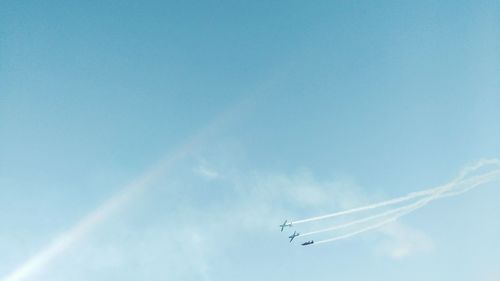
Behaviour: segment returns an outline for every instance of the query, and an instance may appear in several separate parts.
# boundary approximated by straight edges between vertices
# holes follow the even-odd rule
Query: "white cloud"
[[[206,166],[202,165],[199,165],[195,170],[196,173],[202,177],[209,180],[213,180],[219,178],[219,173],[216,171],[211,169]]]
[[[427,253],[433,250],[434,246],[432,240],[423,232],[414,228],[404,225],[399,222],[395,222],[380,229],[379,232],[385,235],[386,237],[380,244],[376,246],[376,253],[388,256],[394,259],[401,259],[419,253]]]
[[[197,166],[193,169],[196,174],[207,180],[214,180],[220,178],[221,176],[220,174],[215,168],[208,164],[207,160],[204,158],[198,158],[197,162],[198,162]]]
[[[139,276],[151,280],[211,280],[213,269],[221,259],[229,263],[225,251],[242,247],[248,242],[249,237],[274,237],[278,233],[278,226],[285,218],[294,219],[302,214],[304,210],[313,213],[349,206],[358,199],[357,188],[352,184],[347,184],[334,181],[317,181],[308,171],[302,171],[292,175],[283,174],[277,175],[253,173],[231,177],[224,177],[220,182],[221,186],[216,192],[229,192],[230,201],[222,201],[217,194],[213,196],[218,198],[217,204],[210,206],[183,205],[179,202],[155,202],[176,207],[169,214],[161,213],[134,222],[130,221],[123,217],[124,225],[112,228],[114,232],[122,234],[110,236],[108,231],[97,232],[92,242],[94,249],[103,249],[103,254],[98,250],[79,251],[80,259],[68,261],[70,268],[79,268],[82,278],[92,279],[92,272],[106,271],[115,268],[135,268],[134,272]],[[178,187],[170,186],[176,190],[193,188],[195,192],[200,188],[197,183],[183,181]],[[282,235],[285,242],[286,235]]]
[[[220,262],[232,263],[226,252],[244,247],[249,238],[276,239],[279,224],[285,219],[299,219],[309,216],[360,205],[368,201],[354,182],[346,179],[319,181],[308,170],[302,170],[292,174],[276,174],[257,172],[236,172],[233,167],[230,172],[222,168],[215,169],[205,160],[201,160],[194,170],[204,179],[217,181],[205,184],[215,184],[220,187],[208,192],[197,179],[178,173],[179,179],[171,179],[179,185],[169,185],[166,194],[156,194],[153,190],[144,196],[153,197],[155,201],[143,205],[146,209],[137,211],[142,216],[133,220],[127,218],[127,213],[121,215],[117,220],[123,220],[123,224],[117,228],[113,226],[108,230],[103,229],[94,234],[91,243],[95,250],[82,251],[77,248],[80,259],[66,259],[64,268],[71,268],[79,273],[79,280],[106,280],[93,278],[103,272],[120,270],[115,280],[127,275],[131,281],[134,277],[151,280],[212,280],[215,270],[220,269]],[[406,227],[393,225],[382,230],[388,237],[380,251],[394,258],[401,258],[430,247],[426,236]],[[63,280],[68,272],[59,272],[53,280]],[[200,196],[200,200],[193,204],[193,197]],[[281,235],[286,243],[286,235]],[[184,171],[193,171],[189,168]],[[185,198],[189,204],[185,204]]]
[[[500,273],[499,269],[495,268],[484,273],[479,277],[478,276],[477,280],[488,281],[500,281]]]

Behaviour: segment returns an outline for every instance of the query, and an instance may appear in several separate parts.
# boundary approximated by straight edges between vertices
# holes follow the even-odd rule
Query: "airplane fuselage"
[[[313,244],[315,242],[312,240],[305,242],[300,245],[305,246]]]

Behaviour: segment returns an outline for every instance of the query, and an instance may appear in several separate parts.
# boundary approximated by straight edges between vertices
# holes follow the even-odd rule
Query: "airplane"
[[[280,225],[281,229],[281,232],[283,232],[283,229],[286,227],[290,227],[292,226],[292,222],[291,222],[287,224],[287,220],[285,220],[283,224]]]
[[[315,243],[314,242],[313,240],[312,240],[305,242],[300,245],[305,246]]]
[[[289,235],[290,241],[291,243],[292,241],[295,237],[296,237],[300,235],[300,233],[297,233],[295,230],[294,232],[290,237]]]

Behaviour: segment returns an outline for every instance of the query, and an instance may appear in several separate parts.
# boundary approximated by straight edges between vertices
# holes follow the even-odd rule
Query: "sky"
[[[381,229],[344,240],[308,248],[290,242],[277,226],[285,219],[301,219],[388,199],[448,182],[465,166],[482,158],[500,158],[500,8],[496,1],[313,1],[0,1],[0,281],[33,280],[218,280],[464,280],[500,281],[500,203],[500,183],[487,184],[462,196],[440,200]],[[45,260],[33,269],[24,266],[35,257]],[[26,273],[15,280],[13,273]]]

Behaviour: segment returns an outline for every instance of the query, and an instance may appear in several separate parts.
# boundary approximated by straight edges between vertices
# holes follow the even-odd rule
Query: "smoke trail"
[[[500,178],[500,169],[482,176],[476,176],[475,178],[467,180],[467,181],[471,182],[469,187],[455,192],[446,194],[454,185],[447,189],[443,189],[430,196],[402,208],[408,209],[402,211],[398,214],[391,217],[379,223],[373,224],[364,228],[339,236],[315,242],[315,244],[319,244],[341,240],[346,239],[359,234],[372,230],[379,228],[385,225],[395,221],[401,217],[411,213],[423,207],[432,201],[436,200],[443,197],[456,196],[464,193],[471,190],[480,185],[496,180]]]
[[[292,221],[292,225],[295,225],[310,222],[331,218],[342,216],[355,213],[379,208],[389,206],[408,201],[414,199],[426,196],[431,196],[437,192],[443,189],[447,189],[450,185],[462,179],[471,173],[475,171],[488,165],[500,165],[500,161],[496,159],[484,159],[479,161],[475,164],[467,167],[463,169],[455,179],[450,182],[450,183],[433,188],[417,192],[414,192],[404,196],[397,198],[373,204],[325,215],[294,221]]]
[[[416,206],[412,209],[410,209],[383,221],[379,223],[368,226],[359,230],[355,231],[339,236],[315,242],[313,245],[316,245],[325,243],[332,242],[349,238],[366,232],[380,228],[386,225],[395,221],[401,217],[410,213],[422,207],[431,201],[426,201],[428,202],[420,202],[418,206]]]
[[[359,234],[372,230],[379,228],[385,225],[397,220],[401,215],[400,216],[396,216],[389,219],[385,220],[380,223],[373,225],[367,227],[354,232],[349,233],[344,235],[338,236],[332,238],[319,241],[315,242],[311,245],[316,245],[346,239]]]
[[[301,237],[342,229],[346,228],[360,224],[377,219],[390,216],[404,211],[416,207],[426,200],[430,197],[427,197],[416,202],[393,209],[391,209],[382,213],[370,216],[339,225],[335,225],[327,228],[300,234]],[[458,190],[454,192],[449,190],[444,192],[432,200],[440,198],[457,196],[469,191],[483,183],[494,180],[495,178],[500,176],[500,170],[480,176],[475,176],[474,178],[458,182],[450,186],[450,189],[454,187],[458,186],[462,184],[467,185],[468,182],[473,182],[469,184],[471,185],[462,190]]]
[[[430,196],[430,198],[426,200],[421,200],[423,201],[418,203],[420,204],[412,208],[381,222],[373,225],[368,226],[359,230],[355,231],[339,236],[315,242],[314,245],[332,242],[349,238],[363,233],[368,231],[377,229],[383,226],[395,221],[401,217],[410,213],[424,206],[431,201],[432,201],[432,196]]]
[[[422,199],[414,203],[405,206],[394,209],[392,209],[382,213],[374,215],[364,218],[356,220],[346,223],[338,225],[334,225],[334,226],[319,230],[305,233],[301,233],[300,236],[307,236],[337,230],[346,228],[360,224],[380,218],[389,216],[403,211],[409,208],[410,208],[416,204],[420,204],[421,201],[426,199]]]

